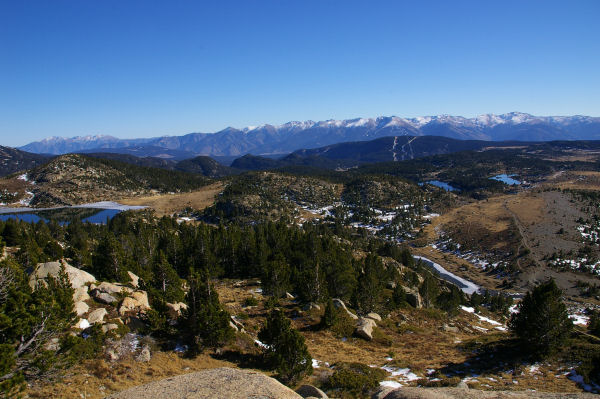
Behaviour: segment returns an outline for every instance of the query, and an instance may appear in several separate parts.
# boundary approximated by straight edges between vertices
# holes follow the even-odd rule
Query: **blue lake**
[[[508,185],[519,185],[522,183],[521,182],[513,178],[515,175],[500,174],[495,176],[490,178],[490,179],[500,181]]]
[[[427,181],[427,184],[431,184],[432,185],[443,189],[447,191],[461,191],[447,183],[436,180],[429,180],[431,181]]]
[[[145,207],[131,207],[109,202],[97,203],[92,206],[79,206],[55,208],[43,209],[33,209],[27,208],[22,210],[18,208],[0,208],[0,221],[5,221],[11,219],[19,220],[31,223],[55,221],[60,224],[67,224],[76,220],[86,223],[101,224],[105,224],[116,215],[124,210],[140,209]],[[103,208],[97,205],[109,206],[107,208]]]

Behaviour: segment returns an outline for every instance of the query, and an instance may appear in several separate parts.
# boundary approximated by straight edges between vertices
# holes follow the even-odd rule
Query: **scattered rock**
[[[150,307],[148,301],[147,293],[144,291],[137,291],[134,292],[123,300],[119,309],[119,314],[122,316],[129,312],[136,311],[143,311],[151,308]]]
[[[127,294],[131,294],[134,290],[121,284],[105,282],[101,282],[95,289],[101,292],[107,293],[113,295],[118,294],[123,292]]]
[[[112,349],[108,349],[106,352],[106,355],[109,360],[114,362],[120,359],[117,353]]]
[[[97,289],[93,291],[92,290],[92,295],[95,300],[102,303],[107,304],[112,304],[118,301],[115,297],[108,293],[99,291]]]
[[[117,324],[113,323],[107,323],[102,326],[102,330],[105,334],[110,331],[118,329],[119,327]]]
[[[382,319],[380,315],[376,313],[372,312],[370,312],[364,317],[377,321],[381,321]]]
[[[355,333],[356,335],[369,341],[373,339],[372,335],[373,329],[377,326],[374,320],[369,318],[365,318],[361,317],[356,328]]]
[[[288,292],[286,292],[285,295],[286,298],[289,299],[295,299],[295,296],[292,294]]]
[[[88,312],[89,311],[89,307],[86,302],[81,301],[74,303],[74,310],[77,315],[77,316],[81,316]]]
[[[199,372],[183,374],[129,389],[107,397],[107,399],[136,399],[140,398],[151,399],[167,398],[172,399],[211,398],[228,399],[245,399],[249,398],[272,399],[301,399],[302,397],[274,379],[255,371],[227,368],[216,368]]]
[[[469,387],[467,383],[463,381],[460,381],[457,385],[456,387],[462,389],[469,389]]]
[[[401,286],[405,292],[406,297],[406,301],[412,306],[415,308],[422,308],[423,306],[422,300],[421,296],[417,290],[405,286]]]
[[[346,306],[342,300],[337,298],[333,298],[332,301],[334,305],[337,309],[344,309],[346,312],[352,319],[357,320],[358,320],[358,316],[357,316],[348,310]]]
[[[98,308],[90,313],[88,316],[88,320],[90,324],[94,324],[99,323],[103,324],[104,322],[104,318],[108,313],[106,309],[104,308]]]
[[[296,392],[304,398],[315,397],[313,398],[322,399],[328,399],[328,396],[321,390],[311,385],[303,385],[297,389]]]
[[[231,321],[229,322],[229,326],[235,330],[235,331],[239,331],[239,330],[235,324]]]
[[[314,310],[312,309],[320,310],[320,306],[317,304],[313,302],[311,302],[304,305],[303,310],[305,311]]]
[[[131,280],[129,283],[132,287],[137,288],[139,287],[139,277],[130,271],[127,271],[127,273]]]
[[[150,349],[148,345],[144,345],[144,346],[141,351],[136,358],[136,361],[141,362],[149,362],[151,359],[151,354]]]
[[[187,305],[186,304],[182,302],[177,302],[179,303],[166,303],[167,308],[167,314],[170,320],[176,320],[180,315],[181,317],[181,312],[186,309],[187,309]]]
[[[39,281],[44,281],[49,276],[56,278],[59,274],[61,269],[61,262],[50,262],[46,263],[39,263],[29,277],[29,284],[34,290]],[[63,262],[69,281],[74,289],[80,288],[87,283],[96,281],[96,278],[92,275],[82,270],[76,268],[64,262]]]
[[[451,326],[447,324],[445,324],[442,326],[442,330],[446,332],[450,332],[457,333],[459,332],[459,328],[455,326]]]

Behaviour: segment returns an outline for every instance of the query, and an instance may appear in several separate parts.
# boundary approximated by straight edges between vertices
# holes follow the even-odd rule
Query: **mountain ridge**
[[[252,126],[239,129],[228,127],[216,133],[191,133],[180,136],[168,136],[132,139],[118,139],[112,136],[80,136],[73,138],[50,138],[28,144],[18,149],[36,153],[59,154],[74,152],[104,152],[100,149],[121,149],[132,147],[164,148],[173,151],[183,151],[197,155],[222,156],[239,156],[247,154],[285,154],[300,149],[311,149],[344,142],[369,140],[389,136],[414,136],[433,135],[465,140],[503,141],[508,140],[535,141],[568,140],[589,140],[600,139],[600,117],[578,115],[572,116],[539,116],[518,112],[499,114],[486,114],[471,118],[459,116],[443,115],[408,118],[393,116],[382,116],[374,118],[358,118],[342,120],[310,121],[294,121],[279,125]]]

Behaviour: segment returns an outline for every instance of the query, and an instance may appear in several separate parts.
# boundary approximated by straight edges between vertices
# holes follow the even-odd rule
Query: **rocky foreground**
[[[111,395],[106,399],[157,399],[161,398],[178,399],[200,399],[211,398],[234,399],[292,399],[313,398],[328,399],[326,395],[315,387],[304,385],[295,392],[272,378],[258,372],[252,371],[228,368],[217,368],[204,371],[176,376],[133,388]],[[374,395],[372,399],[474,399],[478,398],[491,399],[524,399],[528,398],[553,399],[570,398],[574,399],[595,398],[595,395],[584,393],[558,393],[499,391],[487,391],[473,390],[466,388],[417,388],[405,387],[396,389],[384,388]]]

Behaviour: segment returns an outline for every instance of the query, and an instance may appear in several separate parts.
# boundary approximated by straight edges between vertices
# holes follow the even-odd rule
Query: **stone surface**
[[[317,304],[313,302],[309,302],[311,303],[308,303],[303,306],[303,310],[305,311],[314,310],[312,309],[320,310],[320,306]]]
[[[382,319],[380,315],[376,313],[372,312],[370,312],[364,317],[377,321],[381,321]]]
[[[89,307],[85,302],[81,301],[74,303],[74,310],[77,315],[77,316],[81,316],[88,312],[89,311]]]
[[[133,287],[136,288],[140,287],[139,286],[139,277],[130,271],[127,271],[127,273],[131,280],[129,284]]]
[[[181,316],[181,312],[186,309],[187,309],[187,305],[186,304],[182,302],[177,302],[179,303],[166,303],[167,309],[168,307],[167,314],[170,320],[174,320]]]
[[[47,263],[39,263],[29,277],[29,284],[34,289],[39,281],[43,281],[49,276],[57,278],[61,269],[61,262],[49,262]],[[81,287],[88,283],[96,281],[95,277],[89,273],[71,266],[65,262],[63,262],[69,281],[74,289],[80,288]]]
[[[167,398],[172,399],[203,399],[207,398],[232,399],[301,399],[302,397],[274,379],[255,371],[226,368],[216,368],[203,371],[176,376],[126,390],[107,397],[107,399],[136,399],[140,398],[151,399]]]
[[[365,318],[361,317],[356,328],[355,333],[356,335],[369,341],[373,339],[372,335],[373,331],[376,326],[375,320],[369,318]]]
[[[95,289],[92,293],[93,298],[97,301],[106,304],[112,304],[118,301],[115,297],[108,293],[99,291]]]
[[[409,304],[415,308],[422,308],[423,306],[422,300],[421,296],[417,290],[404,286],[402,286],[403,290],[404,290],[406,295],[406,299]]]
[[[141,351],[136,357],[136,361],[141,362],[149,362],[151,359],[151,354],[150,349],[148,345],[144,345],[144,346]]]
[[[124,299],[121,304],[119,310],[119,314],[122,316],[129,312],[136,311],[142,311],[150,309],[147,293],[144,291],[136,291],[129,296]]]
[[[106,309],[104,308],[99,308],[89,313],[88,318],[87,318],[90,324],[103,323],[104,323],[104,318],[108,313]]]
[[[315,397],[313,398],[324,399],[328,399],[328,396],[321,390],[311,385],[302,385],[295,391],[304,398]]]
[[[88,287],[86,286],[81,286],[83,287],[76,288],[73,294],[73,301],[76,302],[85,301],[90,299],[90,296],[88,292]]]
[[[574,399],[588,399],[597,398],[597,395],[585,393],[555,393],[527,391],[483,391],[470,389],[452,388],[427,388],[404,387],[391,390],[383,388],[371,398],[380,399],[481,399],[525,399],[529,398],[544,399],[563,399],[567,398]]]
[[[292,294],[288,292],[287,293],[286,291],[285,296],[288,299],[293,299],[291,300],[295,299],[295,296]]]
[[[102,326],[102,329],[103,333],[107,333],[109,331],[114,330],[119,328],[119,326],[117,324],[113,323],[107,323]]]
[[[131,294],[134,290],[133,289],[120,284],[114,283],[105,282],[101,282],[96,288],[96,290],[113,295],[123,292],[127,294]]]
[[[457,333],[459,332],[459,328],[455,326],[451,326],[447,324],[445,324],[442,326],[442,330],[446,332],[450,332]]]
[[[358,316],[357,316],[348,310],[346,306],[342,300],[337,298],[333,298],[332,301],[334,305],[337,309],[341,309],[340,308],[346,311],[346,312],[352,319],[357,320],[358,320]]]

